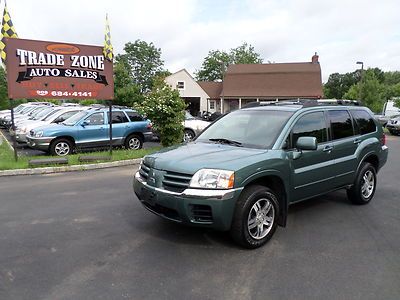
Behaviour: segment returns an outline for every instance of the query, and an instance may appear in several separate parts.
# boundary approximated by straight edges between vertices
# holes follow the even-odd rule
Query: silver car
[[[210,125],[210,122],[205,121],[194,117],[187,111],[185,112],[184,131],[184,142],[188,142],[192,140],[199,134],[207,127]]]

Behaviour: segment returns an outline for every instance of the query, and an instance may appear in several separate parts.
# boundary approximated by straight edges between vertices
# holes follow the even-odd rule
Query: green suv
[[[271,238],[278,225],[285,226],[289,205],[301,201],[339,189],[346,188],[349,200],[356,204],[366,204],[374,197],[377,181],[376,174],[387,161],[388,152],[382,127],[374,118],[370,110],[358,105],[328,105],[315,100],[296,102],[256,103],[246,108],[229,113],[216,121],[198,136],[193,142],[165,149],[145,157],[134,177],[133,185],[134,191],[141,203],[150,211],[166,219],[179,223],[212,228],[230,232],[234,240],[245,247],[254,248],[261,246]]]

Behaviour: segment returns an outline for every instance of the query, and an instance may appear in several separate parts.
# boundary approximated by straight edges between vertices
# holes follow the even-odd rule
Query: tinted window
[[[142,116],[141,116],[136,112],[128,111],[127,114],[132,122],[137,121],[142,121],[144,120]]]
[[[85,119],[85,120],[88,124],[89,125],[103,125],[104,123],[104,117],[103,113],[96,113]]]
[[[292,131],[292,141],[293,139],[292,147],[294,147],[299,137],[306,136],[316,137],[319,144],[327,141],[327,131],[326,124],[323,112],[314,112],[316,113],[311,113],[304,116],[299,119],[295,125]]]
[[[238,110],[230,113],[216,121],[205,130],[201,134],[196,140],[202,142],[216,142],[212,140],[225,139],[232,140],[241,143],[241,146],[252,148],[269,148],[273,145],[288,119],[292,116],[293,112],[289,111],[259,110]]]
[[[64,122],[66,120],[77,113],[79,111],[69,111],[67,112],[66,112],[57,117],[53,122],[56,123]]]
[[[127,117],[124,113],[120,111],[115,111],[117,112],[112,112],[112,122],[113,124],[129,122],[128,118]],[[108,111],[108,118],[110,118],[110,114]]]
[[[351,136],[353,136],[353,128],[351,118],[347,110],[338,110],[336,111],[328,111],[328,117],[330,122],[332,135],[332,139],[334,140],[344,138]]]
[[[351,113],[355,121],[355,125],[356,133],[361,135],[373,132],[377,131],[376,130],[376,126],[374,121],[370,115],[370,114],[363,110],[351,110]]]

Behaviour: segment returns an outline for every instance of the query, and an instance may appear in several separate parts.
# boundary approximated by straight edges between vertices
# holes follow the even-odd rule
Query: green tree
[[[196,72],[196,79],[200,81],[215,81],[222,80],[225,69],[228,65],[233,64],[253,64],[262,63],[263,61],[259,54],[255,51],[254,47],[247,43],[243,43],[242,45],[235,48],[231,48],[229,52],[217,50],[213,50],[209,51],[208,55],[204,59],[202,64],[201,69]]]
[[[154,130],[159,134],[161,143],[164,146],[170,146],[182,142],[184,129],[183,123],[184,121],[184,112],[186,105],[184,101],[180,97],[178,91],[173,89],[165,83],[163,79],[159,78],[155,81],[152,91],[145,96],[145,101],[138,103],[137,110],[151,120]]]
[[[9,103],[7,87],[7,83],[5,70],[0,66],[0,110],[7,109],[9,108]]]
[[[344,98],[349,99],[360,99],[364,105],[368,107],[373,111],[378,113],[382,111],[383,106],[386,101],[388,96],[387,91],[384,84],[380,83],[378,79],[374,69],[369,69],[364,72],[362,81],[350,87],[348,91],[344,96]]]
[[[352,86],[357,83],[360,79],[360,71],[351,72],[343,74],[335,73],[331,74],[327,82],[324,86],[324,96],[327,98],[339,99],[343,99],[345,94],[350,88]]]
[[[159,73],[163,72],[163,65],[164,63],[161,59],[161,49],[155,47],[154,43],[148,43],[137,39],[134,43],[129,42],[125,44],[124,49],[125,53],[117,56],[116,59],[117,63],[121,62],[129,67],[129,72],[133,82],[139,89],[142,94],[149,92],[152,88],[154,79]]]
[[[399,83],[400,83],[400,72],[398,71],[395,71],[391,72],[385,72],[384,75],[384,83],[388,85],[395,85]]]
[[[132,107],[139,103],[143,101],[144,97],[140,90],[139,86],[133,82],[132,78],[130,74],[129,66],[123,61],[117,61],[114,65],[114,99],[113,103],[119,105],[128,106]]]

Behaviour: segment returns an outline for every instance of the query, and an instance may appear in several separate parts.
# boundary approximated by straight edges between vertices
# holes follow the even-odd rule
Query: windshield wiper
[[[241,147],[242,145],[242,143],[236,141],[223,138],[212,138],[210,139],[209,140],[209,141],[213,141],[218,142],[223,144],[227,144],[236,146]]]

